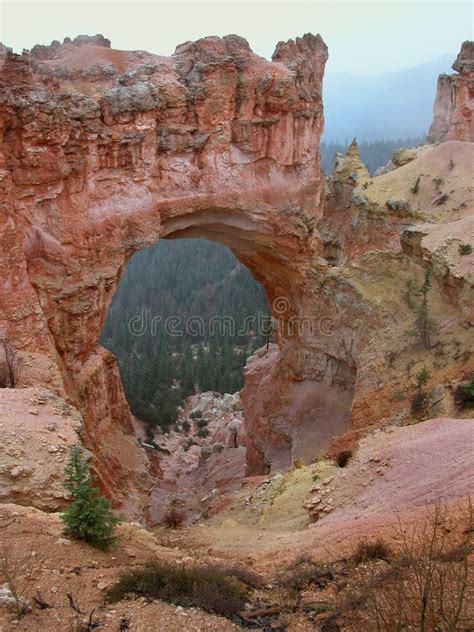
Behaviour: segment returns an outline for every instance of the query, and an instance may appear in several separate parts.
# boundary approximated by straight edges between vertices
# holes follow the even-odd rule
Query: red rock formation
[[[428,135],[428,142],[432,143],[453,140],[474,141],[474,41],[465,41],[457,58],[452,67],[458,74],[449,75],[443,74],[439,76],[436,99],[434,106],[434,119]]]
[[[113,358],[97,342],[113,291],[132,252],[156,242],[159,237],[205,237],[227,243],[265,285],[271,299],[282,294],[292,306],[303,285],[308,261],[308,240],[320,205],[322,180],[317,149],[323,125],[321,83],[328,50],[320,37],[307,36],[277,47],[274,63],[253,55],[246,41],[237,36],[213,37],[180,45],[169,59],[142,52],[116,51],[100,36],[38,47],[20,57],[2,48],[0,117],[1,237],[1,267],[5,272],[0,282],[0,324],[22,358],[22,384],[43,384],[67,396],[85,415],[87,445],[93,450],[103,485],[117,498],[133,484],[134,472],[125,466],[117,448],[132,426]]]
[[[42,385],[68,399],[84,417],[84,443],[93,451],[102,486],[129,515],[141,513],[150,484],[146,456],[132,434],[132,424],[114,360],[97,342],[111,298],[130,255],[162,238],[201,237],[226,243],[265,286],[279,324],[278,345],[248,364],[242,396],[247,427],[249,475],[289,465],[295,457],[313,458],[347,427],[356,432],[406,416],[412,373],[420,362],[427,365],[441,381],[473,363],[465,355],[474,322],[472,258],[458,256],[459,239],[470,241],[472,194],[468,186],[473,144],[453,142],[431,149],[403,166],[372,180],[360,161],[355,144],[326,185],[319,168],[318,146],[323,124],[321,85],[327,49],[320,37],[308,36],[278,46],[272,63],[252,54],[246,41],[236,36],[212,37],[179,46],[171,58],[111,49],[108,41],[99,36],[38,47],[21,56],[0,49],[0,269],[0,337],[8,339],[16,351],[18,385]],[[427,267],[434,273],[429,307],[440,322],[439,357],[415,345],[406,328],[413,328],[416,314],[406,301],[406,281],[420,282]],[[424,177],[416,194],[411,190],[420,173]]]

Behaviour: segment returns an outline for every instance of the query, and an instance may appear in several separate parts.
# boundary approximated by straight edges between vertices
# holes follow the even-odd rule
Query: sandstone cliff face
[[[460,52],[452,67],[458,74],[448,75],[444,74],[439,76],[436,99],[434,106],[434,119],[428,135],[428,142],[442,142],[451,140],[474,141],[474,41],[465,41]]]
[[[473,144],[451,141],[425,151],[408,163],[377,178],[370,178],[353,145],[327,183],[321,175],[317,150],[323,124],[321,85],[327,50],[320,37],[308,36],[278,46],[272,63],[254,55],[241,37],[209,38],[180,46],[171,58],[112,50],[104,37],[88,38],[37,48],[21,57],[3,50],[0,72],[0,179],[0,264],[5,273],[0,280],[0,333],[16,350],[18,385],[42,384],[70,401],[84,416],[84,443],[92,450],[102,486],[129,515],[141,515],[151,483],[146,455],[132,434],[133,428],[113,357],[97,344],[110,300],[130,255],[162,238],[202,237],[226,243],[265,286],[278,324],[278,343],[249,361],[242,398],[247,428],[247,474],[261,474],[290,465],[295,458],[313,459],[340,433],[359,434],[378,424],[399,423],[408,413],[413,375],[425,364],[441,384],[474,366],[470,352],[474,322],[473,258],[458,255],[459,243],[474,243],[470,181]],[[407,281],[420,285],[426,270],[433,272],[430,307],[440,329],[431,349],[423,348],[416,336],[416,311],[407,298]]]
[[[350,432],[364,431],[370,425],[398,424],[410,417],[409,400],[413,395],[414,376],[424,365],[431,373],[430,386],[446,383],[473,370],[472,343],[474,320],[474,256],[461,256],[459,248],[462,243],[474,244],[474,202],[469,173],[474,155],[474,144],[456,141],[443,144],[417,154],[414,160],[380,177],[341,182],[337,177],[331,178],[324,216],[318,227],[325,243],[337,243],[341,253],[337,262],[343,276],[357,290],[362,309],[369,316],[366,342],[358,357],[357,385],[351,411]],[[427,349],[420,339],[419,301],[409,288],[412,281],[419,288],[427,271],[431,276],[432,286],[428,295],[428,309],[434,331]],[[440,398],[443,407],[438,413],[452,412],[450,395],[446,391]]]
[[[314,459],[337,435],[342,435],[333,445],[333,453],[377,426],[400,424],[410,420],[410,401],[415,391],[415,375],[424,366],[431,372],[430,387],[438,393],[436,414],[453,414],[451,393],[443,385],[474,370],[472,347],[474,324],[474,255],[460,255],[460,244],[474,244],[474,197],[471,185],[471,166],[474,160],[474,144],[455,141],[415,152],[412,160],[386,174],[371,178],[363,167],[355,143],[345,157],[338,158],[334,175],[329,178],[324,210],[315,229],[318,246],[313,255],[304,301],[304,314],[313,322],[312,333],[304,325],[298,349],[304,357],[304,373],[288,372],[289,361],[295,351],[287,339],[282,348],[275,346],[260,351],[248,361],[242,394],[249,440],[247,457],[248,473],[264,474],[273,469],[288,467],[295,458]],[[428,298],[429,316],[437,326],[427,349],[420,339],[419,300],[415,295],[427,271],[431,274],[432,286]],[[415,285],[413,297],[408,295],[409,282]]]
[[[320,37],[308,36],[277,46],[273,63],[253,55],[246,41],[236,36],[209,38],[180,45],[169,60],[143,52],[116,51],[100,36],[33,48],[30,54],[14,55],[3,47],[0,68],[0,121],[1,233],[0,330],[15,347],[20,362],[19,385],[42,384],[67,397],[84,415],[86,445],[94,452],[98,473],[105,489],[118,500],[132,487],[148,488],[150,481],[138,479],[135,472],[143,470],[144,454],[130,444],[131,422],[113,358],[97,344],[109,302],[128,258],[137,250],[156,242],[159,237],[201,236],[227,243],[264,284],[271,298],[282,295],[294,311],[300,309],[297,299],[304,287],[310,237],[323,196],[317,149],[323,125],[321,86],[327,49]],[[293,358],[294,370],[302,370],[301,360]],[[128,449],[126,460],[117,446]]]

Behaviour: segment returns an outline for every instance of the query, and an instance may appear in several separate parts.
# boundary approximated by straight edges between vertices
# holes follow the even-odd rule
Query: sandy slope
[[[229,509],[186,533],[186,541],[194,546],[208,546],[214,554],[249,559],[265,567],[279,560],[287,560],[309,551],[316,557],[325,558],[328,554],[347,553],[360,538],[382,532],[391,537],[398,519],[408,524],[425,516],[426,506],[438,500],[454,506],[466,495],[474,493],[474,419],[441,419],[427,421],[411,426],[376,431],[361,441],[358,451],[344,469],[325,461],[275,477],[252,492],[236,495]],[[315,522],[311,522],[303,505],[308,509]]]
[[[104,607],[103,595],[121,571],[152,559],[163,559],[181,562],[227,560],[255,569],[271,582],[277,572],[302,555],[325,561],[337,560],[351,553],[358,540],[378,534],[393,542],[397,540],[396,523],[398,518],[405,527],[424,519],[427,503],[443,498],[455,516],[464,494],[474,491],[474,419],[435,419],[410,426],[376,431],[361,441],[358,451],[343,469],[326,459],[273,477],[248,480],[243,490],[232,495],[226,506],[222,498],[216,501],[215,514],[206,521],[193,527],[170,532],[159,529],[151,532],[129,522],[120,527],[120,544],[113,552],[103,553],[64,538],[58,516],[27,507],[6,504],[0,506],[0,542],[19,578],[31,572],[30,596],[38,593],[52,607],[44,611],[36,608],[19,623],[14,623],[14,614],[0,607],[0,630],[42,631],[55,629],[65,631],[74,629],[77,614],[69,606],[67,594],[71,594],[76,604],[87,616],[95,608],[93,619],[101,622],[101,630],[117,632],[125,619],[133,631],[158,630],[162,632],[239,630],[230,621],[193,609],[185,611],[163,603],[148,603],[140,600]],[[288,630],[305,632],[315,628],[296,613]],[[322,517],[313,523],[305,506]]]

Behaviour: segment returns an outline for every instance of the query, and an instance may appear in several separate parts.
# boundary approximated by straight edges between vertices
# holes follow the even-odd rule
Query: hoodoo
[[[449,75],[445,74],[439,76],[434,111],[434,119],[428,137],[428,142],[442,142],[452,140],[458,140],[474,142],[474,41],[465,41],[462,46],[461,50],[452,67],[457,73]]]

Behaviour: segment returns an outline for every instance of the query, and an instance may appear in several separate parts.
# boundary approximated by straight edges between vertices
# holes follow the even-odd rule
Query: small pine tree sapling
[[[462,256],[468,255],[472,254],[473,250],[472,246],[469,244],[464,244],[464,243],[459,245],[459,254]]]
[[[421,396],[422,391],[422,387],[426,385],[429,381],[431,377],[431,374],[429,370],[425,367],[424,367],[417,373],[416,378],[416,383],[418,390],[418,391]]]
[[[417,295],[421,297],[421,303],[416,310],[418,314],[417,323],[420,333],[422,342],[425,347],[428,351],[431,347],[431,334],[436,333],[438,328],[434,320],[430,317],[427,296],[432,286],[431,277],[431,271],[426,271],[423,283],[417,292]]]
[[[73,446],[64,472],[65,476],[64,486],[69,496],[71,503],[60,516],[65,526],[64,533],[75,539],[82,540],[99,549],[106,550],[116,543],[115,527],[121,520],[111,512],[111,502],[101,495],[98,489],[94,487],[95,477],[91,474],[89,466],[84,457],[82,449],[78,446]]]

